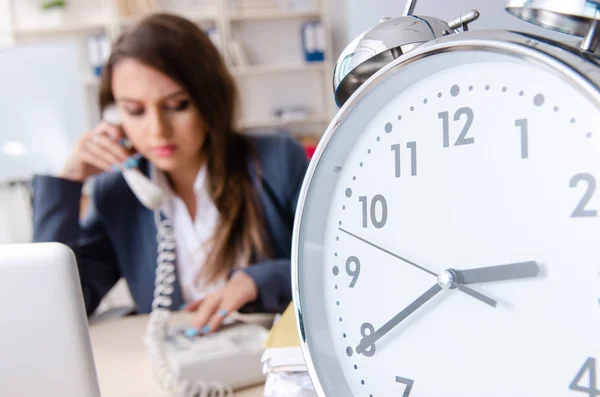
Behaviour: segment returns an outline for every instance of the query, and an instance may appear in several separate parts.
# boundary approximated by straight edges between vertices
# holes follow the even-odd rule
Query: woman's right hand
[[[130,157],[132,153],[127,151],[119,142],[125,137],[120,127],[106,122],[101,122],[94,130],[86,132],[77,142],[60,175],[61,177],[75,181],[83,182],[89,177],[104,171],[117,170],[123,168],[122,164]]]

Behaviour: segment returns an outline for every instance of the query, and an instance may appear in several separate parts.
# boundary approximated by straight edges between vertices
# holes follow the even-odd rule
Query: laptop
[[[87,322],[75,256],[67,246],[57,243],[33,243],[0,245],[0,350],[0,396],[23,397],[39,396],[56,397],[100,397],[100,393],[90,341]]]

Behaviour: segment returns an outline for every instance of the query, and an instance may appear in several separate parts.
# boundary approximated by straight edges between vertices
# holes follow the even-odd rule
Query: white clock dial
[[[345,145],[326,167],[338,175],[327,204],[312,202],[309,194],[305,210],[324,207],[322,244],[305,247],[305,257],[320,256],[322,266],[313,270],[320,285],[315,286],[326,322],[308,322],[304,325],[331,342],[330,350],[321,349],[322,361],[337,366],[322,376],[339,386],[339,395],[425,397],[536,396],[600,396],[600,354],[600,249],[597,241],[600,234],[600,193],[596,189],[600,174],[600,135],[597,106],[556,73],[499,55],[490,61],[454,62],[407,86],[371,113],[355,140]],[[510,271],[497,276],[486,269],[474,275],[466,289],[448,289],[438,276],[448,269],[462,270],[511,264]],[[484,282],[494,275],[500,281]],[[444,63],[442,56],[431,62]],[[426,59],[418,67],[428,68]]]

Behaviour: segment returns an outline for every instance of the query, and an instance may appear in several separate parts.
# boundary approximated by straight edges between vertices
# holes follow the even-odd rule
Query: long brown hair
[[[234,125],[238,94],[235,84],[219,52],[207,35],[196,25],[181,17],[162,13],[152,15],[142,20],[131,30],[123,34],[115,43],[101,79],[99,102],[101,110],[115,102],[111,86],[114,65],[125,59],[134,59],[158,70],[168,76],[186,89],[203,119],[206,129],[206,138],[199,154],[206,161],[209,177],[209,192],[220,214],[220,220],[212,240],[212,249],[204,266],[202,275],[211,281],[226,273],[237,265],[240,260],[247,264],[255,257],[269,257],[270,251],[264,231],[264,222],[256,190],[253,185],[249,165],[254,155],[250,142],[247,138],[234,130]],[[257,178],[261,174],[257,168]]]

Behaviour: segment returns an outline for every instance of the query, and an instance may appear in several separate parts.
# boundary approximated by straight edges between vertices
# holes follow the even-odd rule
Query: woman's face
[[[184,168],[199,166],[200,158],[198,154],[205,138],[204,124],[201,116],[185,89],[166,75],[151,67],[132,59],[126,59],[114,66],[112,80],[112,89],[114,97],[120,109],[122,124],[127,136],[137,150],[158,168],[169,173]]]

